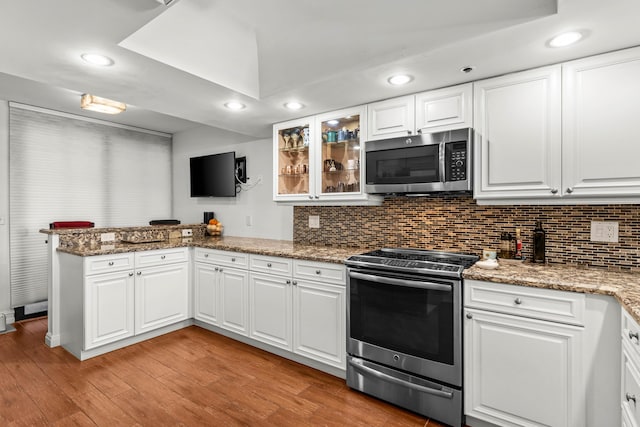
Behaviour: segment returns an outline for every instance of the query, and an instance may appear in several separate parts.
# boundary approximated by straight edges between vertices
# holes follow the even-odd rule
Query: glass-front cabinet
[[[383,198],[365,194],[363,182],[364,173],[361,167],[364,152],[363,145],[366,140],[366,106],[359,106],[278,124],[274,125],[274,175],[274,200],[279,201],[325,204],[380,204]]]

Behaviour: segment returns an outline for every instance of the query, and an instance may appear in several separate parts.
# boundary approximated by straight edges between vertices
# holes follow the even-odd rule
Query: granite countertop
[[[555,265],[526,263],[508,263],[504,262],[496,269],[492,270],[484,269],[474,266],[464,271],[463,278],[468,279],[559,290],[586,293],[609,295],[614,296],[627,311],[640,323],[640,274],[636,273],[576,267],[559,264]]]
[[[58,247],[58,251],[80,256],[89,256],[106,255],[119,253],[184,247],[197,247],[240,252],[265,255],[334,263],[341,263],[350,256],[364,252],[369,249],[363,248],[333,247],[294,244],[292,241],[229,236],[221,236],[219,237],[186,238],[170,239],[157,242],[143,243],[108,242],[102,244],[96,243],[63,247]]]

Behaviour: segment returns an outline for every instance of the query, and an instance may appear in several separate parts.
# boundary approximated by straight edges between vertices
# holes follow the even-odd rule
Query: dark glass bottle
[[[543,228],[542,229],[541,221],[537,220],[533,235],[533,263],[545,263],[545,240],[546,234]]]

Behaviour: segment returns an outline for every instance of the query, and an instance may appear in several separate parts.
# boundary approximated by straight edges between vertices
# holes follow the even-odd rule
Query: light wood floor
[[[43,344],[47,328],[46,317],[15,324],[16,332],[0,335],[0,426],[96,426],[237,426],[241,425],[274,426],[418,426],[441,427],[439,423],[429,420],[349,389],[343,380],[235,341],[194,326],[95,358],[80,362],[60,347],[52,349]]]

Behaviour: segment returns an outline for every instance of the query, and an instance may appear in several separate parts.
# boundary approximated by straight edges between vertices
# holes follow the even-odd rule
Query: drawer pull
[[[213,270],[218,271],[220,270],[219,267],[214,267],[216,268]]]
[[[472,319],[473,317],[474,316],[470,313],[467,313],[466,316],[467,319]]]
[[[234,258],[233,256],[231,259],[232,262],[235,262],[236,260],[235,256]]]
[[[271,268],[272,267],[272,263],[267,263],[267,265],[266,263],[267,267]]]
[[[163,260],[167,257],[164,255],[162,255],[161,258]]]
[[[291,284],[291,280],[286,280],[286,284],[288,285]]]
[[[133,276],[133,272],[130,272],[129,275],[129,277],[132,277]]]
[[[220,268],[219,271],[222,272],[223,272],[223,268]]]
[[[626,394],[625,392],[625,397],[627,401],[628,402],[633,401],[635,406],[636,402],[636,398],[635,395],[633,395],[627,392]]]
[[[319,270],[315,270],[315,272],[318,276],[319,275],[321,274],[321,270],[317,269]]]
[[[140,272],[139,270],[136,274],[139,276],[142,274],[141,270]]]
[[[638,332],[635,332],[629,331],[628,335],[630,340],[637,339],[635,340],[640,340],[640,336]]]
[[[522,304],[522,300],[520,298],[516,298],[514,301],[514,302],[516,305],[520,305]]]
[[[295,281],[292,281],[292,284],[295,286],[298,284],[297,281],[293,280]]]
[[[205,256],[203,257],[208,258],[209,256],[209,254],[207,253],[203,255]]]
[[[108,262],[109,267],[110,266],[113,266],[115,264],[113,263],[115,262],[112,261]]]

